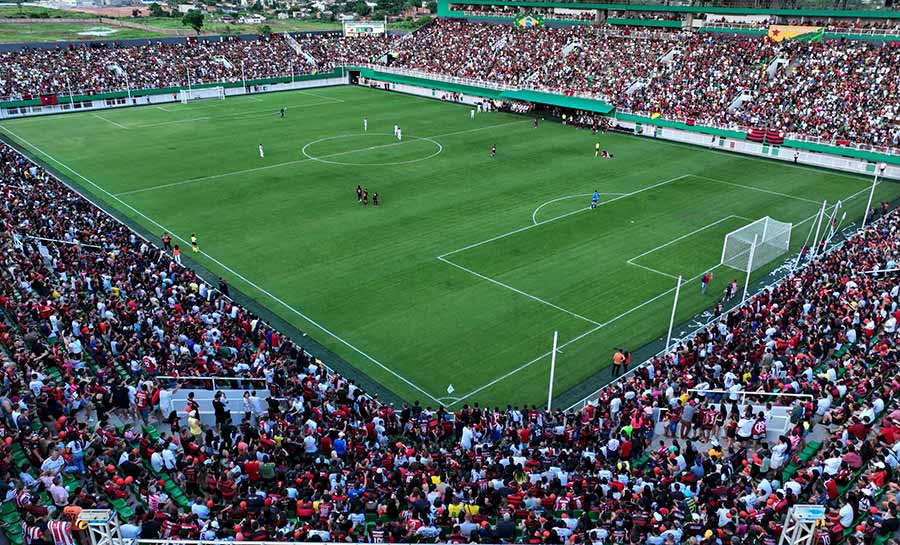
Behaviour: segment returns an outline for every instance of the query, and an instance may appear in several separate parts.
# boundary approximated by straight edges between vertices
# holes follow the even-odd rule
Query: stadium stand
[[[395,66],[481,81],[600,98],[627,111],[694,123],[733,128],[766,128],[842,144],[848,143],[900,148],[900,126],[897,122],[900,49],[897,43],[833,40],[818,43],[770,42],[765,36],[747,37],[664,29],[580,26],[535,28],[524,32],[509,25],[485,25],[456,20],[439,20],[406,37],[380,36],[359,39],[330,34],[297,35],[302,53],[295,52],[284,38],[190,40],[184,44],[158,44],[130,47],[76,47],[0,52],[0,95],[15,99],[49,93],[95,93],[112,90],[155,88],[214,82],[329,71],[339,65],[386,62],[390,52]],[[872,92],[857,92],[865,82]]]
[[[264,541],[470,542],[703,544],[776,543],[787,508],[800,502],[827,505],[827,523],[820,531],[820,543],[885,544],[900,526],[894,474],[900,464],[900,376],[896,350],[898,288],[892,277],[866,274],[868,270],[894,267],[900,236],[900,213],[883,211],[867,229],[752,299],[703,331],[601,391],[599,400],[576,413],[534,408],[464,406],[454,413],[438,407],[383,405],[343,377],[332,374],[293,343],[171,259],[169,252],[141,238],[8,146],[0,146],[3,233],[0,275],[0,343],[4,377],[0,399],[0,474],[8,484],[0,511],[8,541],[17,545],[62,544],[80,509],[109,508],[119,513],[123,537]],[[160,376],[212,376],[266,379],[268,398],[247,391],[236,415],[217,393],[210,420],[189,395],[183,406],[172,405],[180,382]],[[788,407],[786,432],[769,442],[770,408],[738,407],[741,392],[767,392],[767,402]]]

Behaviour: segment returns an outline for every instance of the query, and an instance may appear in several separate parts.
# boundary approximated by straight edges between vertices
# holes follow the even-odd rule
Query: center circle
[[[367,132],[332,136],[318,139],[305,144],[301,151],[304,156],[311,160],[331,164],[349,166],[390,166],[414,163],[433,158],[443,151],[443,146],[438,142],[430,138],[413,136],[404,136],[404,140],[397,140],[394,135],[385,133],[372,133]],[[336,158],[341,158],[364,152],[381,149],[389,149],[413,142],[425,142],[435,149],[430,154],[412,159],[400,161],[367,163],[361,162],[344,161]],[[378,137],[386,142],[358,148],[316,155],[310,152],[310,148],[322,143],[340,140],[361,139],[368,138],[371,142],[371,137]]]

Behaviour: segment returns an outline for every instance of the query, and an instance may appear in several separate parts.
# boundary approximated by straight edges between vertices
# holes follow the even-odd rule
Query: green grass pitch
[[[861,216],[870,183],[869,179],[625,135],[598,135],[549,122],[533,129],[531,118],[501,113],[469,114],[470,107],[356,87],[339,87],[247,97],[3,121],[3,132],[56,170],[158,236],[165,229],[183,241],[196,231],[203,252],[198,261],[310,335],[400,397],[458,408],[463,403],[543,403],[547,389],[552,333],[559,330],[560,342],[555,388],[560,395],[576,386],[602,386],[594,375],[609,364],[614,347],[634,349],[665,334],[677,275],[686,278],[677,314],[681,321],[714,304],[725,284],[743,273],[718,267],[724,234],[765,215],[794,224],[792,247],[802,244],[822,200],[845,199],[848,221]],[[382,196],[380,207],[358,205],[354,195],[357,183]],[[892,200],[900,195],[900,185],[880,184],[875,199]],[[698,276],[711,268],[715,276],[708,295],[700,296]],[[593,157],[593,149],[596,142],[616,155],[611,161]],[[596,189],[603,194],[601,207],[589,211],[590,194]],[[391,136],[394,123],[403,128],[402,144]],[[286,106],[285,120],[276,112]]]

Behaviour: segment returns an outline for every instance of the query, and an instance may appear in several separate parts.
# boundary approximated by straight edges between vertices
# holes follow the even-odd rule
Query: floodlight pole
[[[813,240],[813,244],[810,253],[810,258],[814,258],[818,252],[819,233],[821,228],[821,225],[823,220],[826,207],[827,201],[823,201],[822,207],[818,216],[816,220],[816,227],[815,234]]]
[[[242,60],[241,62],[242,80],[245,92],[246,94],[247,92],[247,87],[245,73],[244,67],[244,63]]]
[[[865,228],[872,203],[874,197],[874,193],[878,182],[878,178],[881,171],[883,171],[885,167],[884,163],[881,163],[876,169],[866,208],[864,212],[864,216],[862,220],[861,230],[865,231]]]
[[[758,239],[758,234],[755,234],[753,242],[750,251],[748,264],[747,271],[743,293],[741,303],[742,305],[746,301],[749,285],[751,277],[752,266],[757,243]]]
[[[189,95],[193,94],[192,93],[190,71],[188,67],[186,66],[185,68],[187,79]]]
[[[70,105],[73,105],[74,101],[74,97],[71,86],[68,76],[66,76],[66,83],[69,94],[69,101]]]
[[[125,71],[123,71],[126,83],[127,93],[127,95],[130,102],[132,98],[131,94],[130,81],[129,83],[128,73]]]
[[[555,370],[558,336],[558,331],[554,331],[553,344],[551,355],[551,359],[550,374],[547,407],[548,412],[552,410],[552,402]]]
[[[682,283],[682,276],[678,276],[674,298],[667,335],[664,351],[668,351],[670,346],[676,313],[677,305],[680,293],[680,287]]]

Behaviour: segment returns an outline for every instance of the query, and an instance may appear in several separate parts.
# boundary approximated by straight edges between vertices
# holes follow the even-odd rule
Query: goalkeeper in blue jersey
[[[597,208],[599,204],[600,196],[599,192],[596,189],[592,196],[591,203],[591,209],[593,209]]]

